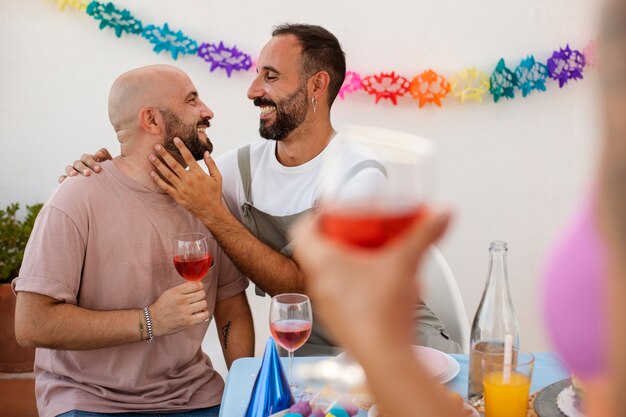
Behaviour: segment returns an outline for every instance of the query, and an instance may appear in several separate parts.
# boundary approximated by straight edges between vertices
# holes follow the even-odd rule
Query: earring
[[[316,111],[317,102],[315,97],[313,97],[311,101],[312,103],[313,109],[314,114]]]

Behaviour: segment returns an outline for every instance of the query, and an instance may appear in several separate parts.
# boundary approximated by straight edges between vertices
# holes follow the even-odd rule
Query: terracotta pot
[[[10,284],[0,284],[0,372],[6,373],[33,372],[35,348],[25,348],[19,345],[15,339],[14,324],[14,317],[16,297],[12,291]]]
[[[37,417],[38,415],[35,394],[35,384],[34,373],[15,373],[13,374],[0,374],[0,416],[21,417]]]

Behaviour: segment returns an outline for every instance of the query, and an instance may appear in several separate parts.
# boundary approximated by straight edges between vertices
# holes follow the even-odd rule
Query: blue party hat
[[[279,412],[288,408],[294,404],[294,399],[292,394],[273,340],[270,336],[267,342],[260,370],[255,381],[250,399],[245,415],[245,417],[266,417]]]

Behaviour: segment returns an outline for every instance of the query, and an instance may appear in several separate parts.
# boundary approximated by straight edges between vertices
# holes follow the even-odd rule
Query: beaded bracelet
[[[153,332],[153,327],[149,307],[148,308],[147,306],[143,308],[144,317],[145,319],[148,337],[147,341],[152,341],[154,337]]]

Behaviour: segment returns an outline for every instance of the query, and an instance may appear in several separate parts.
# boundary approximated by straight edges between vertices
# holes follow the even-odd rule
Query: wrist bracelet
[[[149,308],[147,306],[143,308],[144,317],[145,319],[148,337],[147,341],[152,341],[154,337],[153,332],[153,326]]]

